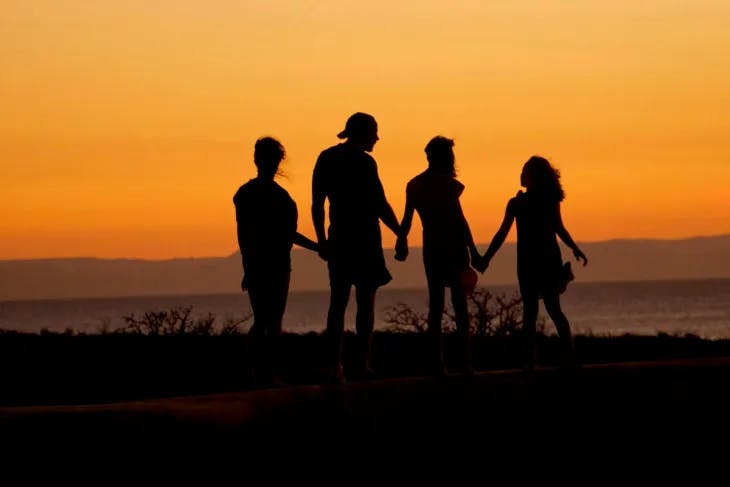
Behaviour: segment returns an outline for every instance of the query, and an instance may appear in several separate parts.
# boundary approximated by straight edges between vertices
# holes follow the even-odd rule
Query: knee
[[[356,314],[356,322],[362,325],[366,325],[374,321],[374,310],[368,306],[366,307],[358,307]]]

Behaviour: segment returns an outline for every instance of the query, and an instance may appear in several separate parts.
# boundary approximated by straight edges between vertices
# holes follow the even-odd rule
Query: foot
[[[459,368],[459,373],[468,376],[474,376],[476,373],[475,369],[473,368],[471,364],[465,364]]]
[[[338,364],[333,370],[331,370],[326,380],[327,383],[338,384],[346,384],[346,379],[342,365]]]
[[[362,371],[362,375],[365,380],[374,378],[375,374],[374,370],[371,363],[368,360],[364,365]]]
[[[433,361],[430,368],[432,376],[439,378],[444,377],[449,374],[442,357],[440,359]]]
[[[534,375],[536,370],[536,366],[534,362],[527,362],[523,367],[523,372],[529,376],[530,376]]]

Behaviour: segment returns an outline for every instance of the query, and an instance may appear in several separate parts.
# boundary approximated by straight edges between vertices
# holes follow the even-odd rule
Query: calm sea
[[[692,333],[707,338],[730,338],[730,279],[707,280],[595,283],[572,283],[562,300],[564,310],[575,332],[581,334],[618,335],[626,333],[652,335],[661,332],[676,334]],[[0,301],[0,328],[32,332],[44,329],[60,331],[70,328],[78,331],[95,332],[103,328],[112,329],[123,326],[123,316],[192,305],[196,314],[214,313],[221,322],[228,318],[241,318],[250,312],[247,296],[241,294],[219,295],[202,295],[18,301]],[[321,331],[324,327],[328,303],[328,291],[316,292],[294,292],[290,294],[284,324],[285,331],[296,332]],[[377,299],[376,327],[382,329],[388,325],[383,321],[388,307],[402,301],[421,313],[427,310],[427,291],[420,289],[403,290],[386,288],[379,291]],[[511,294],[518,292],[516,286],[494,286],[488,288],[491,292]],[[347,328],[354,329],[354,297],[348,309]],[[552,324],[548,321],[548,331],[552,331]],[[541,317],[546,315],[541,308]]]

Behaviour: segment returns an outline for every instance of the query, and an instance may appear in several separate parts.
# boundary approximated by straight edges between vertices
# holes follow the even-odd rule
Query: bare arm
[[[488,264],[504,242],[512,226],[514,219],[514,214],[510,205],[508,204],[502,224],[494,236],[484,256],[485,261]]]
[[[377,197],[379,201],[380,210],[378,215],[380,219],[397,237],[400,232],[400,226],[393,210],[386,198],[383,186],[378,174],[377,165],[373,160],[372,170],[375,172],[370,176],[375,178],[374,179],[373,183],[375,187],[373,188],[377,193]]]
[[[327,260],[326,244],[327,238],[325,231],[325,216],[324,203],[326,196],[324,185],[323,176],[321,172],[320,160],[318,160],[314,170],[312,182],[312,205],[311,210],[314,227],[318,244],[318,251],[321,258]]]
[[[457,200],[458,207],[458,211],[463,221],[465,235],[464,235],[471,257],[478,255],[478,251],[476,248],[472,234],[467,220],[463,213],[463,211],[459,201]]]
[[[243,250],[243,243],[246,239],[245,225],[241,221],[237,221],[237,239],[240,252],[241,256],[242,269],[244,275],[241,282],[241,288],[244,292],[247,289],[245,277],[246,265],[245,258]]]
[[[401,233],[400,226],[393,210],[389,203],[384,199],[383,206],[381,212],[380,218],[387,227],[397,236]]]
[[[407,196],[406,200],[406,204],[404,214],[402,220],[400,224],[400,232],[398,236],[400,238],[407,238],[411,228],[415,208],[409,198]]]
[[[306,249],[311,250],[316,252],[319,251],[319,245],[315,242],[303,235],[296,231],[294,238],[293,243]]]
[[[559,237],[567,246],[573,250],[574,256],[578,261],[583,261],[583,266],[587,265],[588,259],[579,248],[572,238],[568,231],[565,227],[562,220],[560,206],[559,203],[556,207],[557,216],[556,217],[557,225],[556,232]]]
[[[324,195],[313,195],[312,213],[312,217],[317,240],[320,245],[326,243],[327,238],[325,231],[324,201]]]
[[[396,249],[395,259],[401,261],[405,261],[408,255],[408,248],[407,237],[412,225],[414,211],[414,207],[407,195],[406,200],[406,205],[403,218],[400,225],[400,230],[396,244]]]
[[[244,227],[238,223],[237,228],[237,236],[238,244],[241,255],[242,266],[245,271],[245,261],[242,249],[243,248],[242,244],[245,238],[245,233],[242,227]]]

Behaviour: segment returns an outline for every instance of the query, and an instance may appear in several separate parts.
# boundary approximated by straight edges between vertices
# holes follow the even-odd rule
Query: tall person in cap
[[[379,287],[389,282],[392,278],[385,264],[381,239],[380,220],[397,235],[399,231],[399,223],[386,197],[378,174],[376,162],[370,154],[379,138],[375,119],[371,115],[358,112],[349,117],[344,130],[337,135],[343,142],[324,150],[319,156],[314,169],[312,184],[312,215],[321,257],[328,262],[331,294],[327,320],[327,330],[332,378],[340,383],[345,380],[342,364],[342,345],[345,312],[348,304],[351,289],[354,285],[357,305],[356,329],[360,344],[358,362],[364,375],[372,376],[371,349],[374,320],[374,308],[376,292]],[[325,232],[325,199],[329,200],[329,228]]]

